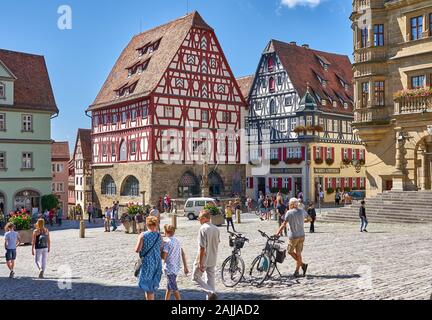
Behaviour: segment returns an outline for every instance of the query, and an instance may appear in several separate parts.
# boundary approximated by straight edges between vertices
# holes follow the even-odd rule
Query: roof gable
[[[16,77],[2,61],[0,59],[0,79],[5,78],[9,80],[16,80]]]
[[[29,109],[35,111],[46,111],[54,113],[58,112],[44,57],[42,56],[0,49],[0,60],[3,66],[6,66],[10,73],[15,77],[14,86],[14,107],[24,109]]]
[[[154,91],[172,60],[192,27],[201,28],[212,30],[201,17],[198,12],[194,12],[188,15],[134,36],[121,54],[96,98],[88,110],[93,110],[107,106],[111,104],[147,96]],[[146,69],[131,75],[129,71],[130,67],[148,59],[150,59]],[[127,89],[129,85],[133,85],[133,91],[125,96],[121,97],[116,97],[116,90],[121,89]],[[157,50],[146,50],[147,46],[157,43]]]
[[[78,129],[74,150],[73,158],[74,160],[77,153],[77,149],[79,145],[80,146],[84,160],[91,161],[92,156],[91,139],[91,129]]]

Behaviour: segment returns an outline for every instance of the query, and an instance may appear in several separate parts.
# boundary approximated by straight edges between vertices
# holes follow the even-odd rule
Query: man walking
[[[114,202],[113,205],[111,221],[111,226],[112,224],[113,230],[111,231],[116,231],[117,227],[117,222],[119,215],[118,217],[119,207],[119,202],[117,201],[118,202]]]
[[[284,220],[283,221],[285,214],[286,208],[282,200],[282,196],[278,196],[277,201],[276,209],[278,221],[279,227],[283,224]],[[287,229],[286,226],[283,230],[285,236],[287,236]]]
[[[276,235],[279,236],[288,223],[289,225],[289,231],[288,235],[289,241],[287,250],[288,252],[296,262],[296,267],[293,277],[300,277],[299,272],[301,267],[305,277],[308,265],[302,262],[302,254],[305,237],[304,228],[304,220],[307,216],[306,211],[298,208],[299,203],[299,199],[295,198],[291,198],[289,202],[289,209],[285,215],[285,218]]]
[[[207,300],[216,300],[217,298],[215,286],[215,271],[218,251],[218,247],[220,242],[220,233],[218,228],[214,225],[210,223],[210,214],[206,209],[200,212],[198,219],[201,225],[198,235],[198,254],[194,263],[192,275],[193,280],[207,295]],[[204,273],[206,273],[206,281],[203,280]]]
[[[88,223],[91,223],[92,215],[93,217],[93,209],[94,211],[92,203],[89,203],[87,209],[88,219]]]
[[[360,232],[369,232],[366,230],[367,224],[368,226],[368,221],[366,215],[365,204],[365,200],[361,201],[361,205],[359,211],[359,216],[361,220],[361,225]]]

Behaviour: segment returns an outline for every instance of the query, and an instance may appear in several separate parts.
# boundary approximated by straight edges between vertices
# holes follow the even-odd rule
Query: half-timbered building
[[[173,197],[183,198],[200,194],[204,161],[209,164],[209,175],[210,193],[216,197],[234,193],[244,193],[245,167],[240,164],[241,152],[241,140],[238,133],[242,126],[246,104],[213,29],[212,29],[197,12],[188,15],[135,36],[121,54],[95,100],[88,110],[92,116],[92,144],[95,191],[99,205],[106,206],[116,199],[122,203],[143,201],[143,193],[146,203],[154,203],[167,192]]]
[[[250,196],[257,197],[260,190],[264,193],[282,191],[287,194],[296,195],[301,191],[307,200],[316,200],[320,187],[325,193],[325,201],[334,201],[334,192],[338,189],[364,189],[365,183],[364,168],[365,152],[358,137],[352,132],[353,108],[352,68],[349,57],[310,49],[308,45],[298,46],[295,42],[287,43],[271,40],[266,47],[262,55],[248,95],[249,113],[246,122],[249,140],[249,148],[250,164],[247,170],[247,189]]]

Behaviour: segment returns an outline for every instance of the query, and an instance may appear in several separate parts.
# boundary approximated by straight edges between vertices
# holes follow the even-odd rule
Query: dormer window
[[[129,77],[137,73],[139,74],[147,69],[150,59],[148,59],[142,62],[138,62],[131,66],[127,68],[128,72],[128,77]]]
[[[348,109],[348,103],[346,102],[344,102],[343,105],[345,109]]]
[[[337,101],[333,101],[333,107],[336,108],[337,106]]]
[[[138,82],[138,81],[133,82],[135,83],[129,84],[128,83],[116,90],[115,90],[117,98],[118,97],[123,97],[121,96],[132,94],[134,91]]]
[[[5,93],[6,89],[5,91],[5,86],[4,84],[0,82],[0,99],[5,99],[6,91]]]
[[[324,106],[326,106],[327,102],[325,99],[322,99],[321,104]]]
[[[138,52],[140,57],[148,53],[149,54],[150,54],[157,50],[160,44],[161,40],[161,38],[153,42],[150,42],[145,45],[144,46],[137,49]]]

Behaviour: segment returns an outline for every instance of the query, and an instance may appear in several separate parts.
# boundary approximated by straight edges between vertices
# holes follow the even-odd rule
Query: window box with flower
[[[345,158],[342,160],[343,164],[348,165],[349,165],[351,164],[351,160],[347,158]]]
[[[334,159],[330,158],[327,158],[326,161],[327,166],[328,165],[332,165],[334,163]]]
[[[286,164],[299,164],[304,160],[301,158],[287,158],[285,161]]]
[[[323,163],[323,159],[321,158],[316,158],[315,161],[316,164],[322,164]]]

